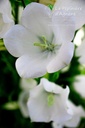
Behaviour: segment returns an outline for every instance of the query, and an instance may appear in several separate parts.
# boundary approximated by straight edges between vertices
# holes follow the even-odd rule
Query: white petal
[[[57,122],[53,122],[52,124],[53,128],[63,128],[65,126],[69,128],[77,128],[79,124],[82,117],[85,117],[85,113],[84,109],[80,106],[76,106],[70,101],[68,101],[68,105],[70,106],[73,111],[73,115],[71,119],[66,121],[61,124],[62,123],[58,124]]]
[[[74,89],[84,98],[85,98],[85,76],[83,75],[78,75],[80,76],[76,76],[75,79],[74,83],[73,84]]]
[[[20,110],[23,116],[27,118],[29,115],[27,106],[27,102],[29,99],[29,94],[30,90],[34,88],[37,84],[37,82],[33,79],[26,79],[22,78],[20,81],[20,85],[21,89],[23,89],[21,93],[20,92],[18,102],[20,109]]]
[[[73,41],[73,42],[76,46],[80,46],[82,44],[82,40],[84,37],[84,28],[82,26],[82,28],[78,30]]]
[[[63,125],[61,124],[57,124],[57,122],[52,122],[52,128],[63,128]]]
[[[34,56],[32,56],[24,55],[17,60],[16,63],[16,67],[18,72],[21,77],[28,78],[36,78],[42,76],[46,73],[46,67],[48,63],[49,59],[48,61],[47,56],[46,54],[38,54]]]
[[[74,45],[70,42],[71,43],[63,43],[57,54],[53,60],[49,63],[47,67],[47,71],[50,73],[55,72],[63,68],[69,64],[73,56],[74,49]]]
[[[64,3],[63,0],[57,0],[57,1],[54,7],[54,10],[62,10],[71,11],[69,12],[75,16],[76,28],[77,29],[78,29],[84,25],[85,23],[85,0],[64,0]]]
[[[60,11],[56,10],[58,11],[54,11],[52,18],[53,27],[54,33],[57,38],[59,38],[61,44],[61,42],[67,42],[72,41],[72,40],[74,36],[75,29],[75,25],[74,16],[70,15],[68,15],[66,11]]]
[[[84,39],[80,46],[76,48],[75,54],[78,58],[79,56],[79,61],[81,64],[85,64],[85,41]]]
[[[14,21],[12,20],[11,11],[11,6],[9,0],[0,0],[0,38],[3,38],[6,32],[10,29],[13,24],[14,26]]]
[[[37,84],[36,80],[32,79],[27,79],[21,78],[20,81],[20,85],[21,89],[25,90],[29,90],[35,87]]]
[[[28,104],[27,102],[30,117],[32,121],[37,122],[42,122],[57,121],[55,122],[60,123],[67,120],[71,118],[71,115],[68,113],[67,104],[68,95],[66,94],[68,94],[68,89],[66,88],[67,89],[62,89],[62,93],[60,95],[56,95],[55,93],[54,98],[55,102],[54,103],[52,106],[48,106],[47,99],[49,93],[45,91],[42,84],[40,83],[41,84],[37,86],[32,90],[31,90],[29,99]],[[65,96],[67,95],[67,97]]]
[[[7,17],[11,17],[11,6],[9,0],[0,0],[0,13],[7,15],[9,16]]]
[[[20,93],[19,97],[18,102],[20,109],[20,110],[22,114],[25,118],[29,117],[28,108],[27,107],[27,103],[29,96],[29,91],[24,91]]]
[[[50,92],[58,94],[62,91],[62,88],[59,86],[58,85],[56,86],[57,85],[53,83],[48,81],[47,79],[42,78],[41,81],[41,85],[43,85],[45,90],[48,92]]]
[[[32,33],[29,31],[24,27],[20,25],[16,25],[12,27],[6,34],[4,38],[4,42],[7,49],[13,56],[18,57],[22,55],[27,53],[32,54],[34,53],[35,55],[35,51],[37,52],[39,51],[37,46],[36,48],[33,44],[35,42],[39,42],[37,37]]]
[[[84,39],[80,46],[79,45],[76,49],[76,56],[79,56],[77,57],[82,56],[85,54],[85,41]]]
[[[14,26],[14,23],[12,19],[11,19],[6,15],[2,15],[0,12],[0,38],[3,38],[6,32],[10,29],[13,24]]]
[[[85,65],[85,55],[81,56],[80,57],[78,60],[81,65]]]
[[[76,106],[70,101],[69,100],[69,104],[73,111],[73,115],[72,118],[64,123],[64,126],[71,127],[78,127],[79,124],[82,117],[85,117],[85,113],[84,109],[80,106]]]
[[[41,87],[43,86],[38,86],[32,90],[31,91],[29,99],[27,104],[28,106],[28,110],[31,120],[31,121],[36,122],[49,122],[50,114],[48,116],[48,113],[47,104],[45,100],[47,96],[47,94],[42,92],[45,90]]]
[[[27,28],[29,29],[37,35],[40,36],[45,35],[43,36],[47,36],[45,37],[50,40],[52,37],[52,32],[51,28],[52,30],[50,23],[51,25],[51,11],[47,6],[37,3],[32,3],[28,5],[27,5],[23,12],[21,20],[21,24],[22,24]]]
[[[71,107],[69,107],[67,103],[68,99],[69,92],[69,88],[68,87],[65,89],[62,88],[62,90],[60,95],[56,95],[55,102],[54,107],[53,105],[53,110],[57,110],[55,112],[54,111],[52,116],[54,117],[52,117],[53,121],[57,122],[58,124],[61,123],[61,124],[66,121],[72,118],[72,114],[73,115]],[[58,115],[58,117],[55,116]]]

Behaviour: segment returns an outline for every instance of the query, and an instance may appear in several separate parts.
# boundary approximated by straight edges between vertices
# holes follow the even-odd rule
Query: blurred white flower
[[[11,54],[16,57],[19,57],[16,62],[16,68],[20,76],[26,78],[34,78],[42,76],[48,72],[50,73],[55,72],[66,66],[70,63],[71,60],[73,55],[74,47],[73,43],[71,43],[72,38],[73,40],[74,32],[74,28],[75,24],[74,23],[73,16],[67,16],[57,15],[57,12],[53,13],[52,12],[47,6],[40,4],[36,3],[32,3],[28,5],[27,5],[22,14],[21,21],[19,25],[16,25],[12,27],[6,35],[4,39],[4,42],[6,47]]]
[[[57,123],[61,123],[71,118],[72,116],[72,112],[68,105],[67,105],[69,90],[68,86],[66,89],[61,88],[60,86],[48,81],[49,80],[47,80],[43,78],[42,77],[40,84],[30,91],[30,94],[29,99],[27,104],[28,108],[29,116],[31,119],[31,121],[36,122],[43,122],[56,121]]]
[[[84,98],[85,98],[85,75],[79,75],[75,77],[75,80],[73,84],[74,89]]]
[[[56,0],[56,2],[54,6],[54,10],[62,10],[62,11],[66,10],[68,12],[67,15],[74,15],[75,17],[75,21],[76,29],[78,29],[84,25],[85,23],[85,0],[63,0],[65,1],[61,0]]]
[[[78,30],[77,34],[76,34],[74,39],[74,43],[76,46],[80,46],[84,37],[84,29],[82,28],[79,30]]]
[[[29,94],[30,90],[36,86],[37,84],[37,82],[35,80],[31,79],[21,79],[20,82],[20,86],[22,90],[22,91],[19,96],[18,102],[20,110],[23,116],[26,118],[29,116],[27,105],[27,101],[29,100]]]
[[[76,48],[75,55],[78,57],[80,58],[78,60],[81,65],[85,65],[85,39],[84,39],[80,46]]]
[[[3,38],[5,34],[10,28],[14,23],[12,19],[11,12],[11,6],[9,0],[0,0],[0,38]]]
[[[80,122],[81,118],[85,117],[85,113],[84,109],[80,106],[75,106],[70,100],[68,103],[70,107],[71,107],[73,111],[73,115],[71,119],[67,121],[62,124],[58,124],[55,122],[52,123],[53,128],[63,128],[65,126],[69,128],[77,128]]]
[[[37,85],[37,82],[33,79],[27,79],[21,78],[20,83],[20,85],[21,89],[27,91],[25,90],[29,90],[33,88]]]

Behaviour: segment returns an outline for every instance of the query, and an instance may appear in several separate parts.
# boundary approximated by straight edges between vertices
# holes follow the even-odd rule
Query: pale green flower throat
[[[42,50],[46,50],[53,51],[56,45],[55,45],[51,43],[47,40],[46,41],[46,37],[45,36],[41,36],[40,38],[41,42],[34,42],[34,46],[39,46]]]
[[[54,103],[55,98],[53,93],[49,93],[47,99],[48,106],[52,106]]]

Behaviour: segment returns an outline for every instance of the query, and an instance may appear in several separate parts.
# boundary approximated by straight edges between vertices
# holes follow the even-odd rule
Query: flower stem
[[[21,0],[24,8],[25,8],[25,4],[24,0]]]
[[[6,48],[4,47],[0,47],[0,51],[6,51]]]
[[[6,50],[6,49],[2,40],[0,40],[0,51],[2,51]]]

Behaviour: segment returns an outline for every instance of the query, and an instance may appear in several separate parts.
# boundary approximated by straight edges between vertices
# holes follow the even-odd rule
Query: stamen
[[[35,42],[34,45],[34,46],[38,46],[42,48],[43,49],[47,49],[47,45]]]
[[[48,41],[47,41],[45,36],[41,36],[40,38],[42,42],[34,42],[34,46],[38,46],[42,48],[40,49],[46,50],[53,51],[56,45],[53,44]]]
[[[41,36],[42,39],[45,44],[46,44],[47,41],[45,36]]]

